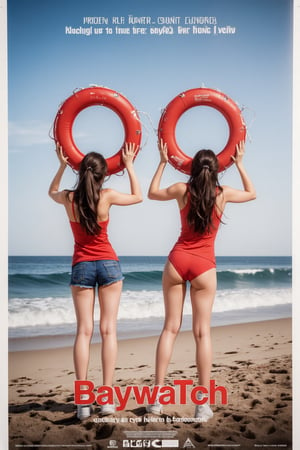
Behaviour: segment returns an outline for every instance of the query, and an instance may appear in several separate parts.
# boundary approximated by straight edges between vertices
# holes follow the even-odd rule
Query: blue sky
[[[143,125],[143,147],[136,161],[136,170],[141,182],[145,199],[142,204],[128,207],[113,207],[111,211],[110,236],[118,255],[167,255],[177,236],[180,228],[176,202],[159,203],[146,199],[147,190],[158,161],[155,132],[162,110],[177,94],[188,89],[204,86],[222,90],[242,107],[252,142],[247,141],[245,163],[257,189],[257,201],[242,205],[228,205],[223,226],[218,237],[216,249],[218,255],[291,255],[292,79],[292,2],[288,0],[223,0],[151,1],[105,2],[90,0],[84,2],[49,0],[30,0],[23,2],[8,0],[9,158],[9,254],[38,255],[72,254],[72,238],[63,208],[51,201],[47,195],[48,186],[57,168],[53,142],[49,137],[49,131],[59,106],[75,89],[93,84],[104,85],[125,95],[139,111]],[[155,21],[160,17],[179,17],[182,24],[185,17],[216,17],[217,25],[236,27],[235,35],[181,35],[145,36],[129,35],[71,36],[65,34],[65,26],[83,27],[83,17],[122,17],[127,21],[129,14],[136,17],[149,16]],[[95,107],[86,109],[78,117],[74,126],[75,141],[82,151],[97,150],[108,156],[118,149],[123,139],[123,129],[117,116],[108,109]],[[200,147],[209,147],[218,152],[227,140],[227,126],[221,115],[211,108],[198,107],[188,111],[178,123],[177,140],[189,155]],[[188,178],[168,165],[163,181],[164,185]],[[106,185],[121,190],[128,190],[127,176],[111,176]],[[221,183],[240,187],[240,181],[233,166],[222,176]],[[69,168],[61,184],[63,188],[73,187],[76,177]]]

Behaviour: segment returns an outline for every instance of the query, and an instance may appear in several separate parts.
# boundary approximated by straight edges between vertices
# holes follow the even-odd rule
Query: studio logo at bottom
[[[123,431],[127,438],[123,440],[123,448],[141,448],[160,449],[164,449],[179,448],[179,440],[174,438],[177,437],[177,431],[173,430],[134,430]]]
[[[192,442],[190,438],[187,438],[184,444],[183,443],[183,448],[195,448],[195,446]]]
[[[179,443],[178,439],[125,439],[127,440],[123,440],[123,448],[173,448],[177,448],[179,447]]]

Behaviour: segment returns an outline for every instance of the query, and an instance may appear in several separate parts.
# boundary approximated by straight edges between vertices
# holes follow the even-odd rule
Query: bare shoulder
[[[179,182],[174,185],[173,186],[173,192],[172,192],[174,199],[175,197],[178,203],[179,209],[181,209],[185,207],[187,200],[187,194],[186,196],[187,190],[187,184],[182,182]]]
[[[222,197],[226,198],[226,195],[232,191],[232,189],[230,186],[226,185],[223,185],[222,184],[221,189],[219,189],[218,195]]]
[[[178,189],[181,191],[179,192],[186,193],[187,189],[187,183],[182,182],[178,182],[177,185],[178,185]]]
[[[226,194],[225,194],[227,186],[223,186],[223,184],[217,191],[216,204],[219,210],[224,211],[224,210],[226,203]]]
[[[173,194],[177,194],[179,196],[184,196],[187,190],[187,184],[183,182],[179,182],[174,184],[169,187],[170,192],[173,192]]]
[[[71,201],[73,200],[74,196],[74,191],[72,190],[66,190],[64,191],[65,193],[66,200]]]
[[[108,200],[114,197],[117,193],[118,192],[111,188],[105,188],[101,189],[100,197],[103,199],[107,199]]]
[[[226,202],[237,203],[242,203],[247,202],[256,198],[256,194],[254,189],[246,190],[248,189],[238,189],[228,186],[223,186],[224,201]]]
[[[99,202],[100,200],[102,204],[106,203],[110,205],[115,202],[118,197],[119,193],[115,190],[111,188],[105,188],[101,190]]]
[[[73,192],[68,190],[62,190],[56,194],[56,198],[55,200],[59,203],[64,204],[62,205],[66,206],[72,201],[73,197]]]

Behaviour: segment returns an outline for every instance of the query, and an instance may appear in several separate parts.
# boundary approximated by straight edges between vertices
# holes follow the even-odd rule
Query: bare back
[[[113,191],[110,189],[103,189],[100,193],[100,198],[98,202],[97,211],[97,221],[102,222],[107,221],[109,216],[109,210],[112,204],[110,200],[111,195],[110,195],[109,191]],[[79,218],[77,205],[74,202],[74,209],[72,205],[74,197],[74,192],[65,191],[65,197],[64,204],[66,211],[68,217],[70,221],[79,222]]]

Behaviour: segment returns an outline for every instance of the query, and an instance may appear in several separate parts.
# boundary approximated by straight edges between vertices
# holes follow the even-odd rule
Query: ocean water
[[[34,348],[54,347],[72,343],[76,327],[76,320],[69,286],[71,257],[25,256],[11,256],[9,260],[9,348],[16,351],[22,340],[22,348]],[[217,257],[217,266],[218,288],[213,310],[212,326],[288,317],[291,317],[292,289],[292,257]],[[166,257],[141,256],[137,257],[120,257],[123,272],[125,277],[118,318],[118,335],[120,339],[159,334],[163,323],[164,313],[161,279]],[[191,305],[189,295],[187,290],[182,328],[186,330],[191,329]],[[99,340],[98,324],[100,312],[96,298],[95,313],[95,341]]]

